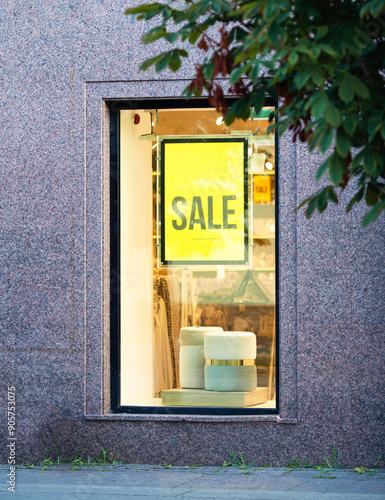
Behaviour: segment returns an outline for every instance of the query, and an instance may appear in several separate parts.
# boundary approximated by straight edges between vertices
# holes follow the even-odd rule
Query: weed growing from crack
[[[232,460],[228,461],[224,461],[223,467],[236,467],[242,470],[246,470],[254,465],[254,461],[250,464],[246,464],[245,460],[242,454],[242,453],[235,454],[229,451],[228,452],[230,456]]]
[[[320,468],[333,470],[334,469],[338,469],[343,468],[346,466],[344,465],[337,465],[338,456],[338,452],[335,446],[334,444],[332,447],[333,452],[331,460],[327,457],[329,456],[325,456],[325,460],[326,466],[319,466],[321,467],[317,470],[322,470]]]
[[[296,458],[292,458],[287,466],[289,470],[288,470],[284,473],[289,473],[297,469],[303,470],[304,469],[311,468],[315,467],[310,463],[306,461],[308,460],[301,461],[300,459]]]
[[[40,465],[40,469],[43,470],[51,469],[61,464],[72,464],[71,470],[87,467],[94,467],[107,466],[111,468],[117,465],[121,465],[123,462],[117,460],[118,454],[116,454],[115,458],[110,457],[109,452],[103,448],[99,456],[98,456],[92,461],[89,454],[85,460],[81,455],[81,450],[77,451],[72,459],[61,459],[62,450],[59,447],[56,453],[56,459],[54,453],[50,450],[47,451],[42,460],[35,463],[26,463],[26,469],[34,469],[36,465]],[[103,471],[108,469],[99,469]]]

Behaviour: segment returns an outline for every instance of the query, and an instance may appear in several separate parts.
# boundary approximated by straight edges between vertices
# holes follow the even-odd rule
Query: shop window
[[[277,412],[276,329],[276,212],[275,208],[276,156],[275,134],[267,132],[272,107],[266,106],[258,115],[251,111],[249,121],[238,120],[228,127],[218,112],[210,108],[175,108],[174,104],[152,107],[120,105],[111,114],[111,376],[112,411],[136,413],[167,413],[244,414]]]

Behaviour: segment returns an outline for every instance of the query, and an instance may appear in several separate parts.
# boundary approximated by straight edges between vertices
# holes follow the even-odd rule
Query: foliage
[[[279,135],[289,129],[293,134],[293,140],[306,142],[311,152],[317,149],[328,156],[316,172],[316,179],[320,180],[328,172],[329,180],[320,190],[305,200],[300,206],[306,205],[306,216],[311,217],[315,210],[323,213],[329,202],[338,203],[340,193],[350,184],[353,188],[353,194],[347,207],[348,212],[363,199],[370,208],[363,220],[363,226],[375,221],[385,209],[385,70],[385,0],[316,0],[312,2],[301,0],[165,0],[161,3],[144,3],[125,11],[141,20],[150,21],[148,30],[143,37],[143,43],[150,44],[162,39],[170,43],[173,48],[148,58],[140,67],[144,70],[154,65],[158,72],[167,67],[175,72],[179,70],[182,60],[194,52],[200,62],[196,64],[194,77],[185,91],[187,97],[198,97],[207,92],[211,104],[224,113],[226,123],[230,124],[237,118],[247,119],[252,107],[257,113],[264,104],[265,94],[275,98],[279,104],[277,111],[270,116],[272,123],[270,130],[277,128]],[[229,107],[225,95],[235,95],[236,101]]]
[[[322,472],[322,474],[315,477],[323,479],[335,479],[335,476],[329,476],[330,471],[343,468],[346,466],[337,463],[338,459],[338,453],[337,449],[334,444],[332,447],[332,458],[329,458],[326,454],[325,459],[325,463],[317,466],[312,464],[306,460],[301,460],[297,458],[292,458],[287,466],[288,470],[285,473],[289,473],[295,470],[300,469],[317,468],[315,469]]]
[[[329,459],[328,456],[325,456],[325,464],[317,467],[317,470],[324,471],[328,471],[345,467],[345,465],[337,464],[338,458],[338,453],[337,449],[334,444],[332,447],[332,451],[333,453],[332,458]]]
[[[297,458],[292,458],[288,464],[287,465],[288,470],[284,473],[289,473],[297,469],[300,469],[313,468],[314,466],[306,460],[301,460]]]
[[[109,451],[102,448],[100,455],[96,456],[94,460],[88,455],[86,459],[82,458],[81,450],[77,451],[72,459],[61,459],[62,449],[59,447],[55,454],[50,449],[44,456],[39,468],[42,470],[51,469],[62,464],[71,464],[71,470],[87,467],[96,467],[107,466],[111,468],[117,465],[121,465],[123,462],[118,460],[116,454],[115,458],[110,457]],[[27,463],[25,468],[32,469],[35,467],[35,463]],[[107,469],[99,469],[102,470],[109,470]]]
[[[250,464],[246,463],[242,454],[243,453],[235,454],[231,452],[229,450],[228,452],[231,458],[229,461],[224,461],[223,467],[237,467],[242,470],[248,469],[250,467],[254,465],[254,462]]]

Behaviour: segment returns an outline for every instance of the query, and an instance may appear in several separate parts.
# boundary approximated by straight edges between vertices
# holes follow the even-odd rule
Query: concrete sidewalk
[[[51,469],[41,470],[38,466],[33,469],[22,468],[16,470],[16,493],[7,491],[9,466],[0,466],[1,474],[0,499],[51,500],[105,500],[113,498],[142,500],[156,498],[177,499],[217,499],[302,500],[385,500],[385,469],[378,469],[374,472],[366,471],[361,474],[357,471],[338,469],[329,470],[277,468],[273,467],[251,467],[244,469],[233,467],[182,467],[121,464],[113,467],[86,467],[71,471],[71,465],[60,465]]]

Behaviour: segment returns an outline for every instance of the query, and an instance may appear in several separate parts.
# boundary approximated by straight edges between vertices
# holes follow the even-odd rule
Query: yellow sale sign
[[[162,160],[161,183],[161,265],[248,265],[248,226],[247,221],[248,201],[247,138],[224,138],[218,139],[191,138],[187,139],[163,139],[161,153]]]

